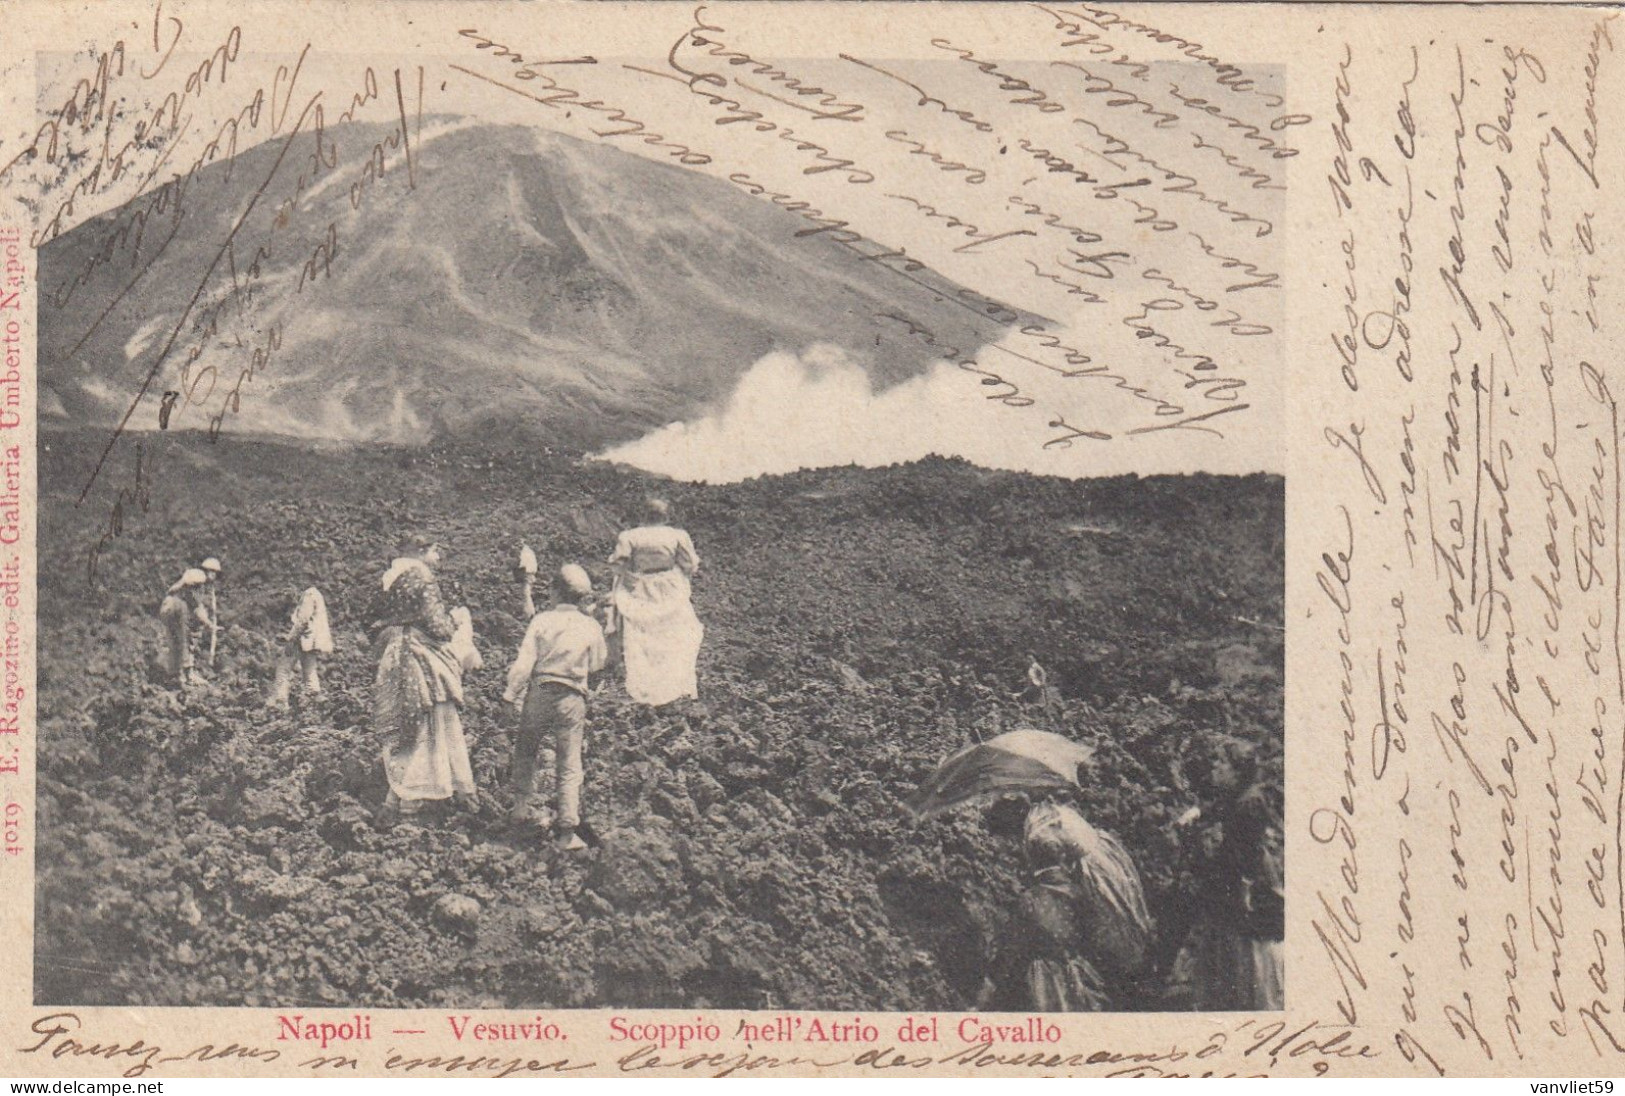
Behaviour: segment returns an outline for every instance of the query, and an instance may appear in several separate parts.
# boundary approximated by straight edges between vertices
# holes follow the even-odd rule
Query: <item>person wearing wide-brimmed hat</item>
[[[188,568],[176,582],[170,586],[157,612],[166,636],[164,668],[167,675],[183,687],[197,683],[194,653],[192,649],[192,626],[194,622],[203,627],[214,627],[214,620],[203,600],[203,592],[207,581],[205,573],[200,568]]]
[[[612,597],[628,693],[633,701],[658,707],[677,700],[697,697],[697,660],[705,629],[693,610],[691,581],[700,561],[689,533],[670,524],[670,507],[663,499],[648,499],[644,505],[648,523],[622,532],[610,561],[617,568]]]
[[[477,795],[459,713],[463,704],[462,661],[452,647],[458,628],[452,612],[448,612],[433,568],[441,559],[440,545],[424,534],[412,534],[402,539],[399,554],[383,576],[381,608],[374,622],[375,647],[379,660],[374,686],[374,725],[385,741],[382,756],[390,790],[385,808],[411,815],[425,802],[457,797],[472,805]]]

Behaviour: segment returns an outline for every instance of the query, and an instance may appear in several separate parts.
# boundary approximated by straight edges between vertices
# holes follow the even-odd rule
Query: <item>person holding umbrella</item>
[[[1092,749],[1052,733],[1022,728],[966,748],[942,762],[907,805],[922,818],[987,795],[1002,795],[987,814],[991,832],[1021,843],[1026,867],[1025,885],[1005,939],[998,945],[977,1006],[1002,1011],[1100,1011],[1110,1007],[1145,967],[1152,930],[1140,876],[1131,856],[1116,838],[1090,824],[1081,813],[1057,796],[1078,792],[1078,769],[1092,758]]]
[[[1050,798],[1033,804],[1024,795],[1003,798],[987,812],[990,832],[1021,842],[1026,866],[1025,883],[1012,923],[994,952],[991,973],[985,981],[977,1007],[1002,1011],[1105,1011],[1122,998],[1144,967],[1153,931],[1141,880],[1131,856],[1114,836],[1093,826],[1072,806]]]

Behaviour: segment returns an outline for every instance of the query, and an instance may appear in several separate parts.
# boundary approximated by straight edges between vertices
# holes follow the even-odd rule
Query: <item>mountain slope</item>
[[[80,424],[118,421],[178,325],[184,327],[131,426],[155,428],[162,391],[178,387],[191,347],[202,347],[191,373],[201,405],[177,411],[176,426],[203,426],[259,347],[281,339],[243,391],[227,429],[342,440],[412,442],[453,433],[515,433],[574,448],[617,444],[715,405],[754,362],[774,349],[799,353],[820,342],[838,346],[882,387],[920,374],[933,359],[930,346],[878,312],[906,314],[950,346],[973,347],[998,337],[1000,327],[952,299],[958,287],[927,272],[902,277],[824,238],[796,238],[807,222],[724,182],[595,144],[521,128],[439,122],[417,138],[411,178],[399,153],[385,152],[383,174],[368,172],[368,157],[388,136],[381,128],[351,125],[320,139],[302,136],[284,151],[274,140],[204,170],[181,190],[152,195],[76,228],[41,249],[44,300],[40,348],[42,408]]]

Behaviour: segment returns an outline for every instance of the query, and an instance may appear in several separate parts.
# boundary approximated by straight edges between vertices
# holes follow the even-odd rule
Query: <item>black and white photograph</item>
[[[103,182],[65,194],[69,158],[43,143],[9,171],[28,194],[39,229],[38,750],[33,1001],[40,1006],[848,1011],[1019,1014],[1276,1011],[1286,1007],[1284,286],[1286,190],[1300,127],[1281,66],[1226,66],[1093,8],[1010,6],[1034,52],[1007,56],[949,26],[759,57],[724,5],[669,11],[643,49],[523,42],[474,16],[436,63],[188,36],[166,63],[192,76],[170,104],[128,91]],[[91,61],[68,52],[38,58],[38,110],[55,118]],[[104,157],[102,136],[75,120],[60,147]]]

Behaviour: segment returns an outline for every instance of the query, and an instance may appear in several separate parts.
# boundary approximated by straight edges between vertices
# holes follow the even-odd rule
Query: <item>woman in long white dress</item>
[[[693,610],[691,581],[699,566],[699,558],[688,532],[669,524],[669,506],[664,500],[652,499],[646,504],[650,523],[621,532],[611,562],[617,569],[611,601],[616,613],[627,692],[635,702],[657,706],[697,696],[697,660],[705,629]]]

